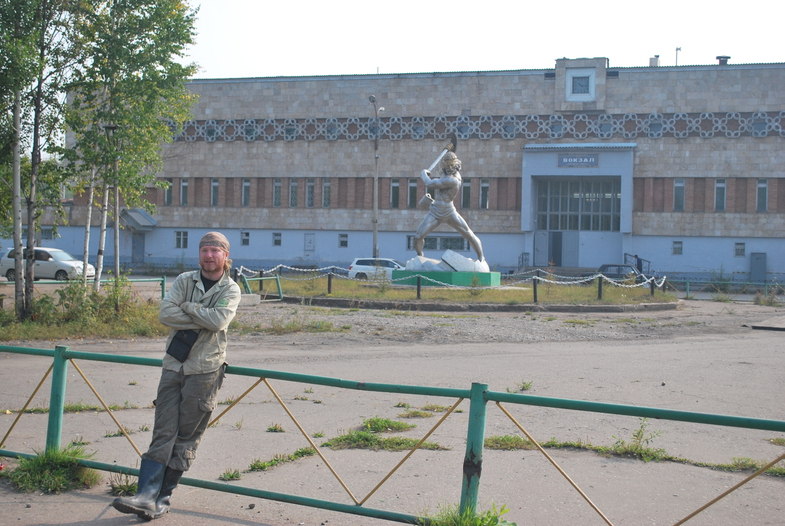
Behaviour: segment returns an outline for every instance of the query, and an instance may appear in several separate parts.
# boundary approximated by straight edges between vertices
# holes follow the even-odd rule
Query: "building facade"
[[[654,59],[648,67],[611,67],[607,58],[557,59],[554,69],[506,71],[192,80],[188,86],[199,98],[183,133],[164,149],[165,164],[161,177],[171,184],[167,190],[151,189],[149,198],[158,208],[152,217],[125,215],[121,259],[131,266],[186,266],[195,262],[195,244],[204,232],[218,228],[230,237],[234,262],[252,268],[269,268],[280,263],[303,267],[346,266],[356,257],[372,255],[375,217],[380,255],[405,261],[414,256],[412,237],[426,211],[416,206],[425,191],[418,173],[430,165],[452,133],[458,137],[457,155],[462,161],[463,190],[455,205],[482,241],[490,268],[506,272],[532,266],[595,268],[636,253],[661,275],[693,277],[733,276],[743,280],[779,280],[785,273],[785,122],[785,64],[731,64],[725,56],[715,65],[660,67]],[[474,253],[457,232],[440,228],[426,242],[426,256],[438,257],[447,247],[471,258]],[[72,207],[72,224],[79,224],[80,206]],[[376,114],[369,95],[385,108]],[[68,227],[58,245],[68,247]],[[74,250],[80,253],[81,233],[77,233]],[[372,206],[376,187],[378,208]]]

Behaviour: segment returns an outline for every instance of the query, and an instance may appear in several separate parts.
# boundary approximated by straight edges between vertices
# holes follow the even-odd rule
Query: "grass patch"
[[[638,459],[647,462],[651,461],[660,462],[666,461],[727,472],[754,472],[766,465],[769,461],[759,461],[754,459],[743,457],[734,458],[730,463],[709,463],[696,461],[671,455],[661,448],[653,448],[650,444],[661,433],[649,431],[647,419],[641,418],[639,427],[632,434],[629,440],[621,439],[614,436],[615,442],[609,446],[594,445],[590,443],[581,441],[560,441],[554,438],[539,444],[546,449],[574,449],[590,451],[606,456],[614,456]],[[537,449],[533,442],[518,435],[487,436],[484,443],[486,449],[499,450],[530,450]],[[785,467],[774,466],[765,471],[766,476],[785,477]]]
[[[397,415],[401,418],[430,418],[434,416],[433,412],[415,409],[411,409]]]
[[[513,388],[508,388],[505,390],[509,393],[523,392],[531,390],[533,386],[533,381],[522,381]]]
[[[416,427],[415,425],[378,417],[374,417],[365,420],[362,425],[361,430],[368,431],[373,433],[396,432],[402,432]]]
[[[335,450],[344,449],[365,449],[375,451],[383,450],[386,451],[400,451],[409,450],[417,444],[418,440],[404,437],[382,437],[375,433],[367,431],[353,431],[323,443],[323,447],[328,447]],[[434,450],[444,450],[448,449],[436,443],[430,442],[424,442],[420,447],[421,449]]]
[[[258,471],[266,471],[280,464],[288,462],[292,462],[305,457],[311,456],[316,454],[316,451],[312,448],[308,447],[296,450],[295,452],[289,455],[282,455],[284,454],[275,455],[271,460],[263,461],[259,459],[253,460],[248,469],[249,472]]]
[[[771,444],[781,446],[785,446],[785,438],[773,438],[769,440]]]
[[[218,478],[223,481],[230,481],[239,480],[241,477],[240,471],[236,469],[226,469]]]
[[[539,287],[538,302],[548,304],[631,304],[655,302],[672,302],[678,300],[675,294],[657,289],[653,298],[648,287],[625,288],[608,285],[603,288],[603,300],[597,300],[596,287],[575,285],[560,285],[551,287]],[[289,280],[283,275],[284,287],[286,295],[306,298],[323,297],[362,299],[382,299],[392,301],[416,300],[416,288],[392,284],[381,290],[368,284],[350,280],[333,280],[331,293],[327,295],[327,276],[308,281],[308,286],[302,280]],[[491,289],[439,287],[423,287],[421,293],[423,301],[442,301],[452,303],[479,303],[520,304],[533,303],[533,293],[529,282],[519,286]],[[388,312],[387,315],[407,315],[404,313]]]
[[[494,505],[488,510],[479,513],[472,509],[468,508],[462,512],[457,505],[442,508],[434,517],[429,517],[427,522],[420,522],[421,525],[428,524],[431,526],[516,526],[516,523],[500,518],[510,511],[504,506],[498,508]]]
[[[286,321],[278,320],[273,320],[268,328],[261,329],[261,332],[277,335],[282,335],[303,332],[313,333],[332,332],[347,332],[347,326],[336,327],[332,322],[324,321],[315,320],[307,321],[295,319]]]
[[[57,340],[88,337],[118,339],[144,337],[160,337],[168,334],[168,329],[158,320],[159,306],[158,301],[139,301],[133,298],[130,281],[122,277],[117,284],[105,284],[100,292],[93,292],[91,283],[85,288],[80,281],[73,281],[55,290],[56,296],[41,295],[34,300],[31,319],[22,322],[16,321],[12,311],[0,311],[0,341]]]
[[[275,433],[281,433],[285,432],[284,427],[283,429],[282,425],[276,423],[271,425],[267,427],[266,431],[268,432]]]
[[[138,485],[136,477],[132,477],[129,475],[122,473],[110,473],[109,483],[110,487],[110,494],[114,496],[132,496],[136,494],[138,490]]]
[[[529,440],[518,435],[503,435],[501,436],[495,436],[487,437],[484,442],[485,448],[495,450],[531,450],[536,449],[536,446]]]
[[[14,486],[21,491],[28,492],[39,491],[48,494],[55,494],[74,489],[92,487],[100,482],[100,474],[96,471],[78,464],[78,459],[86,459],[92,457],[86,453],[83,447],[72,444],[60,450],[49,450],[34,457],[21,459],[17,467],[7,476]]]

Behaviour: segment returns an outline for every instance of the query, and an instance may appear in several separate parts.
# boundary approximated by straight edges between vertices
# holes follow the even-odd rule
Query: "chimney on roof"
[[[729,56],[722,55],[720,56],[716,56],[716,58],[719,62],[719,65],[728,65],[728,62],[731,57]]]
[[[654,55],[654,57],[651,57],[649,63],[649,67],[659,67],[660,65],[659,55]]]

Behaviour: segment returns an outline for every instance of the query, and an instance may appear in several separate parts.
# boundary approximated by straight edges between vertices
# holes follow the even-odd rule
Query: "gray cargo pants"
[[[163,370],[159,383],[155,405],[155,419],[152,439],[149,449],[143,456],[179,471],[188,471],[195,458],[197,448],[215,407],[217,393],[223,383],[225,364],[215,371],[203,374],[185,375],[180,371]]]

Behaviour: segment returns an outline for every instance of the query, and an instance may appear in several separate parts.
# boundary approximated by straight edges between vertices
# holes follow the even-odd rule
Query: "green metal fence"
[[[373,383],[246,367],[227,366],[226,374],[259,378],[257,383],[271,379],[362,391],[431,396],[459,399],[431,432],[465,399],[470,403],[461,488],[460,510],[476,509],[480,483],[485,434],[487,403],[494,402],[509,416],[501,403],[505,403],[697,423],[781,432],[785,432],[785,421],[703,413],[675,410],[489,391],[487,385],[476,382],[466,389],[378,383]],[[68,367],[69,360],[83,360],[157,367],[161,366],[162,360],[148,358],[76,351],[58,345],[54,350],[7,346],[0,346],[1,352],[47,357],[52,359],[52,377],[46,441],[46,449],[60,449]],[[181,484],[202,488],[363,516],[412,524],[428,524],[428,518],[393,511],[365,507],[364,500],[349,504],[183,477]],[[81,464],[95,469],[138,476],[138,469],[88,460],[79,460]],[[34,457],[29,453],[1,449],[11,430],[0,441],[0,456],[24,458]],[[765,467],[770,467],[783,459],[783,455]],[[599,510],[595,509],[607,523],[612,524]],[[428,436],[427,434],[410,453],[414,451]],[[585,495],[585,499],[594,507]]]

